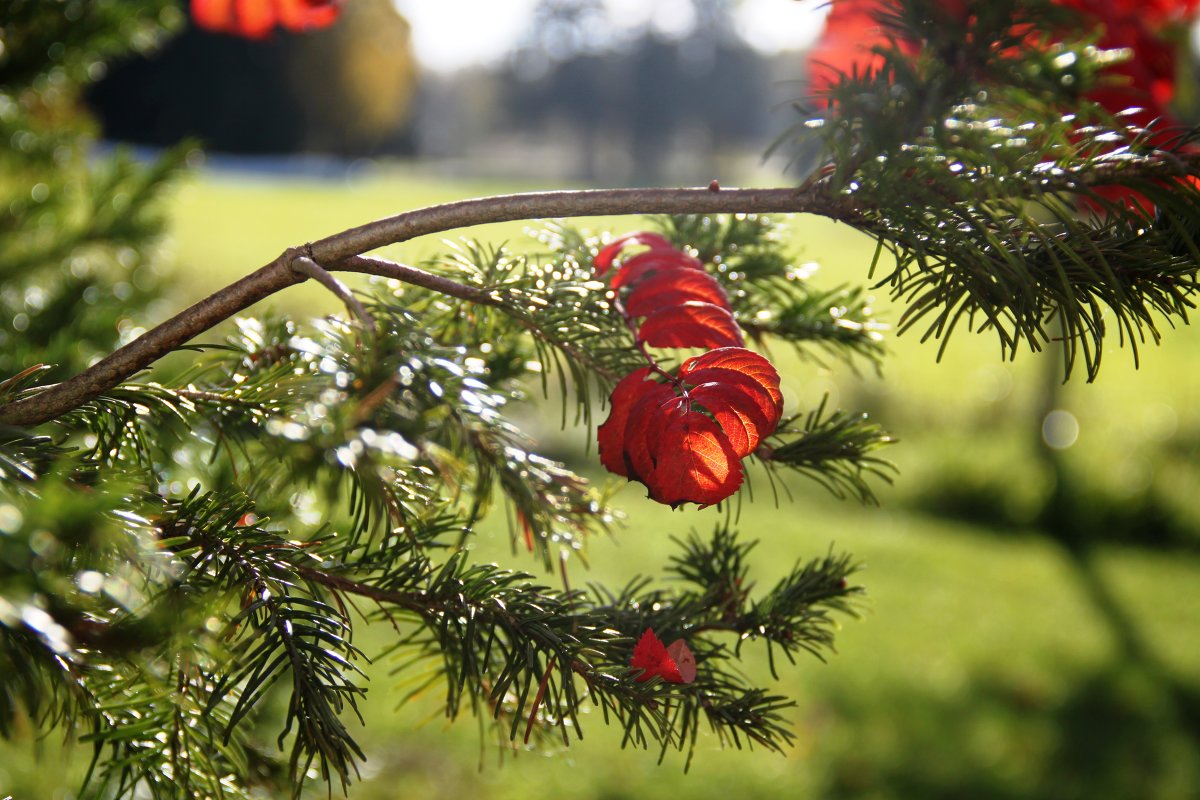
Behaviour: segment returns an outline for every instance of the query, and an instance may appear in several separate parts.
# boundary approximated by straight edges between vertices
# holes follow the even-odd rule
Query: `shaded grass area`
[[[776,508],[761,472],[754,475],[757,501],[741,505],[738,528],[761,543],[751,556],[756,579],[767,586],[795,561],[823,555],[830,546],[856,555],[871,602],[862,620],[846,620],[830,663],[809,659],[782,668],[778,689],[795,698],[796,746],[786,756],[720,750],[712,737],[703,738],[690,774],[682,774],[682,756],[618,750],[620,733],[585,715],[584,740],[562,753],[519,752],[499,745],[471,719],[443,720],[437,686],[403,707],[386,659],[374,665],[362,741],[368,757],[362,783],[350,790],[354,800],[406,797],[753,798],[1155,798],[1179,800],[1200,796],[1200,559],[1186,548],[1162,552],[1115,543],[1078,552],[1044,526],[1043,508],[1069,471],[1100,535],[1112,516],[1099,503],[1154,492],[1185,531],[1196,516],[1195,442],[1200,439],[1200,347],[1186,328],[1146,353],[1139,371],[1114,347],[1096,384],[1047,382],[1048,359],[1022,353],[1015,364],[1000,364],[994,341],[963,334],[937,366],[933,348],[908,336],[893,345],[883,377],[779,354],[789,403],[808,408],[828,393],[836,406],[869,410],[902,440],[886,454],[902,467],[896,487],[880,487],[881,509],[844,504],[801,484]],[[344,185],[202,176],[178,191],[173,212],[178,301],[192,300],[271,259],[283,248],[408,208],[522,187],[454,184],[406,173],[390,173]],[[572,564],[572,582],[623,583],[636,573],[660,573],[671,551],[670,536],[712,529],[721,511],[673,512],[644,500],[634,484],[618,496],[630,523],[613,538],[591,542],[588,569]],[[63,769],[56,739],[0,745],[0,793],[20,798],[69,797],[88,761],[85,749],[72,751]],[[845,227],[801,219],[793,232],[799,259],[825,262],[819,283],[863,282],[872,247]],[[1045,408],[1069,409],[1079,424],[1079,437],[1052,468],[1041,448],[1041,418]],[[534,572],[539,567],[527,554],[512,552],[502,522],[493,521],[475,542],[480,557]],[[306,285],[267,303],[295,315],[340,311],[337,301]],[[556,455],[568,455],[583,469],[595,458],[581,453],[586,431],[539,430]],[[425,240],[391,248],[388,256],[413,263],[435,254],[438,242]],[[471,232],[488,241],[515,240],[526,225],[511,222]],[[379,627],[361,633],[365,650],[378,652],[395,634]],[[749,646],[745,670],[769,681],[762,652]]]

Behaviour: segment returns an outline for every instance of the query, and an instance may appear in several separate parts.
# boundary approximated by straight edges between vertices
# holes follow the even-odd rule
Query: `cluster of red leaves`
[[[626,376],[612,391],[610,416],[598,429],[600,460],[609,471],[643,483],[654,500],[675,506],[691,501],[704,506],[717,503],[735,493],[743,481],[742,460],[775,430],[783,412],[778,373],[766,358],[743,347],[742,333],[733,316],[724,290],[696,258],[678,250],[658,234],[640,233],[619,238],[600,251],[594,261],[597,276],[607,275],[623,248],[640,244],[648,249],[623,261],[610,280],[618,309],[633,330],[640,347],[710,348],[707,352],[684,361],[673,374],[662,370],[648,354],[649,365]]]
[[[1172,129],[1181,125],[1173,112],[1179,66],[1177,58],[1181,44],[1172,37],[1182,34],[1185,24],[1196,16],[1200,0],[1058,0],[1059,4],[1076,9],[1101,32],[1098,46],[1102,48],[1130,48],[1134,56],[1107,69],[1106,79],[1089,93],[1089,97],[1111,113],[1137,109],[1123,117],[1128,124],[1144,128],[1154,123],[1157,131],[1148,141],[1155,146],[1163,146],[1173,137]],[[1095,189],[1101,196],[1135,209],[1152,210],[1154,205],[1141,194],[1128,189],[1109,186]],[[1085,202],[1086,207],[1100,210],[1095,203]]]
[[[883,57],[873,50],[877,47],[887,46],[891,40],[877,20],[879,12],[887,7],[888,0],[832,0],[821,38],[808,52],[807,63],[808,79],[811,90],[820,95],[835,85],[841,74],[864,75],[873,73],[883,65]],[[894,43],[905,53],[911,55],[919,49],[915,42],[900,40]]]
[[[1132,119],[1142,125],[1156,119],[1170,118],[1170,107],[1175,95],[1178,46],[1172,37],[1194,18],[1200,6],[1200,0],[1054,0],[1057,5],[1076,10],[1085,29],[1100,31],[1098,46],[1105,49],[1131,48],[1135,57],[1109,68],[1108,79],[1089,96],[1112,113],[1135,107],[1144,109]],[[896,0],[833,0],[822,36],[808,55],[810,84],[814,91],[823,92],[834,83],[839,73],[865,74],[877,68],[883,59],[872,49],[889,43],[888,35],[877,21],[879,12],[892,6]],[[964,23],[971,16],[970,5],[962,0],[948,0],[941,6],[948,19]],[[895,42],[902,52],[913,53],[921,46],[919,42],[903,40]]]
[[[1200,0],[1054,0],[1057,5],[1076,10],[1085,29],[1099,32],[1098,46],[1104,49],[1131,49],[1133,57],[1108,67],[1102,81],[1087,96],[1113,114],[1139,109],[1124,117],[1127,123],[1144,128],[1154,121],[1161,132],[1150,143],[1164,143],[1171,135],[1169,128],[1178,124],[1171,111],[1176,93],[1178,38],[1200,9]],[[868,74],[880,66],[883,58],[872,50],[893,41],[877,20],[878,13],[892,6],[896,0],[833,0],[823,34],[808,56],[810,86],[816,93],[826,92],[836,81],[839,74]],[[941,7],[949,20],[965,24],[971,16],[970,5],[962,0],[947,0]],[[1101,193],[1113,200],[1131,201],[1132,193],[1116,186]],[[917,41],[898,40],[894,43],[904,53],[914,54],[921,46]]]
[[[330,26],[340,14],[341,0],[191,0],[191,17],[198,28],[254,39],[266,38],[278,27],[298,33]]]
[[[656,635],[653,630],[648,628],[635,646],[631,661],[631,667],[643,670],[634,680],[638,682],[645,682],[655,677],[661,677],[665,682],[689,684],[694,682],[697,674],[696,661],[689,647],[683,639],[678,639],[666,646]]]
[[[1200,0],[1058,0],[1058,4],[1079,11],[1088,26],[1101,32],[1098,46],[1106,49],[1131,48],[1134,57],[1108,68],[1107,80],[1091,92],[1089,97],[1113,113],[1136,107],[1142,109],[1129,118],[1134,125],[1145,126],[1156,120],[1174,121],[1171,110],[1176,91],[1178,42],[1173,38],[1196,15]]]

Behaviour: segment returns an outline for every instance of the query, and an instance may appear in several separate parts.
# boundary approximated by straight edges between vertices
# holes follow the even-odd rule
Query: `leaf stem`
[[[313,279],[329,290],[343,302],[351,314],[359,319],[362,324],[369,329],[374,329],[376,325],[375,319],[360,301],[355,297],[347,286],[313,260],[305,256],[300,256],[293,260],[291,266],[294,271]]]

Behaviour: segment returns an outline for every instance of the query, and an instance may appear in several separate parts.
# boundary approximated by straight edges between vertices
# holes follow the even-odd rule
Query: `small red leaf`
[[[688,382],[700,382],[695,380],[696,375],[700,370],[715,369],[730,370],[752,378],[770,394],[776,408],[775,423],[781,417],[783,408],[783,398],[779,388],[779,374],[772,364],[764,357],[753,351],[739,347],[725,347],[710,351],[685,361],[678,370],[678,376]],[[714,380],[719,379],[711,376],[701,380]]]
[[[614,389],[610,401],[610,415],[597,431],[600,461],[612,473],[628,477],[628,473],[625,466],[625,455],[626,429],[631,411],[647,390],[653,391],[653,387],[662,385],[648,380],[650,368],[646,367],[635,371],[620,381]]]
[[[729,310],[729,303],[726,293],[716,279],[701,269],[675,269],[655,272],[638,281],[632,288],[624,302],[625,313],[630,317],[643,317],[662,307],[681,304],[688,301],[707,302]]]
[[[593,260],[594,269],[597,276],[602,276],[612,267],[613,261],[627,245],[642,245],[647,246],[654,250],[675,250],[674,246],[664,237],[659,234],[648,232],[639,232],[619,236],[607,245],[601,248]]]
[[[660,676],[665,682],[680,683],[684,681],[679,669],[662,642],[654,633],[652,629],[648,628],[637,643],[632,654],[631,667],[643,671],[633,679],[637,682],[645,682]]]
[[[697,668],[694,655],[683,639],[678,639],[667,646],[667,653],[674,662],[681,677],[681,683],[689,684],[695,681],[697,674]]]
[[[704,272],[703,264],[684,252],[676,250],[652,250],[633,257],[626,261],[611,279],[611,285],[614,290],[627,286],[632,286],[650,277],[664,272],[674,274],[684,270]]]
[[[646,344],[657,347],[713,348],[740,347],[743,343],[741,331],[731,313],[725,308],[706,302],[689,301],[679,305],[665,307],[648,316],[638,329],[638,339]]]
[[[743,477],[742,466],[728,439],[716,422],[695,410],[675,417],[655,440],[655,469],[645,482],[654,500],[674,506],[690,501],[703,506],[717,503],[731,496],[740,487]]]

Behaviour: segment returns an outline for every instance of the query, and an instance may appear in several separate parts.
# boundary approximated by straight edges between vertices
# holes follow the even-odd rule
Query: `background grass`
[[[618,750],[620,734],[585,716],[585,739],[563,752],[545,753],[500,747],[469,718],[449,724],[440,716],[437,690],[401,708],[386,659],[374,665],[362,741],[369,757],[353,800],[405,797],[754,798],[1194,798],[1200,795],[1200,561],[1186,539],[1195,532],[1200,414],[1200,346],[1186,328],[1144,354],[1140,370],[1114,344],[1097,383],[1047,381],[1054,360],[1022,353],[1013,364],[1001,364],[994,340],[961,334],[938,365],[935,346],[908,335],[893,344],[882,375],[780,355],[791,409],[805,409],[825,395],[847,410],[868,409],[902,440],[887,453],[902,469],[896,487],[881,486],[879,509],[834,500],[814,487],[793,483],[794,500],[773,506],[760,473],[758,501],[742,504],[739,528],[760,543],[753,560],[759,585],[768,585],[796,560],[820,556],[831,546],[857,556],[870,600],[862,620],[846,620],[833,659],[783,665],[778,690],[795,698],[796,746],[785,755],[720,750],[714,737],[702,738],[691,772],[683,775],[681,756]],[[408,208],[524,187],[456,183],[398,170],[333,183],[200,172],[173,199],[174,306],[192,301],[275,257],[283,248]],[[645,500],[633,485],[619,495],[629,524],[610,539],[591,542],[588,569],[572,566],[572,581],[621,584],[637,572],[658,573],[668,561],[671,535],[708,530],[721,519],[718,510],[672,512]],[[1118,511],[1150,496],[1183,534],[1167,549],[1139,547],[1127,538],[1083,554],[1046,526],[1047,500],[1063,496],[1065,484],[1082,500],[1071,513],[1105,539]],[[88,753],[26,740],[0,749],[0,790],[19,800],[72,797]],[[845,227],[802,218],[792,225],[797,259],[822,262],[818,284],[863,283],[873,245]],[[1041,416],[1050,406],[1068,409],[1081,424],[1077,444],[1051,459],[1039,446]],[[324,292],[305,285],[267,302],[282,311],[301,316],[341,310]],[[595,475],[594,458],[584,454],[586,431],[537,429],[549,449]],[[501,522],[478,534],[479,557],[534,571],[533,559],[511,551]],[[413,263],[433,255],[439,243],[423,240],[391,248],[388,256]],[[468,232],[490,242],[518,240],[526,224],[509,222]],[[765,659],[749,647],[745,669],[766,677]],[[586,220],[588,227],[636,228],[638,220]],[[391,631],[364,632],[368,652],[387,642]],[[899,313],[880,298],[879,314],[894,321]]]

